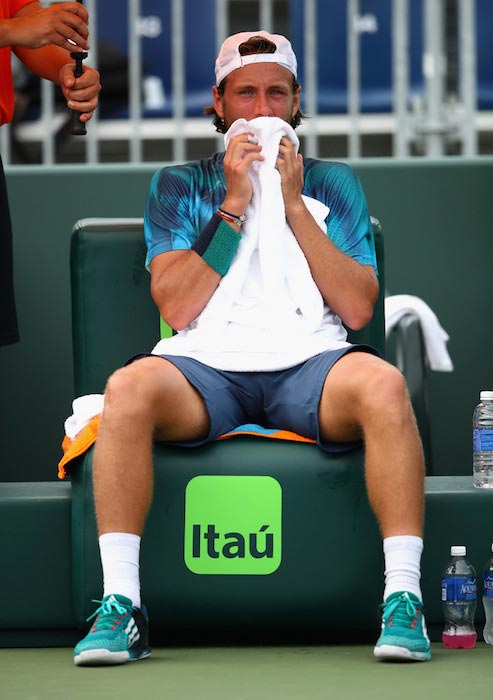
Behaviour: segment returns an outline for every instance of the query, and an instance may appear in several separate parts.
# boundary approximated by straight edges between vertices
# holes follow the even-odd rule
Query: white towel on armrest
[[[403,316],[412,311],[419,319],[423,333],[426,355],[430,368],[435,371],[453,371],[453,364],[446,346],[449,336],[440,324],[436,315],[426,303],[418,297],[410,295],[393,295],[385,298],[385,323],[387,336]]]
[[[73,414],[67,418],[64,424],[65,433],[72,441],[83,430],[92,418],[102,413],[104,405],[104,394],[88,394],[75,399],[72,403]]]

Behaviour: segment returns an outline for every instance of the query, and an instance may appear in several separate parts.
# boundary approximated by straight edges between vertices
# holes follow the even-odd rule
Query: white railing
[[[385,12],[391,16],[391,103],[388,110],[372,112],[364,111],[362,80],[362,47],[366,35],[380,31],[378,16],[370,11],[380,3],[361,0],[285,0],[282,17],[276,16],[273,0],[257,0],[258,10],[256,21],[248,20],[244,29],[264,28],[289,34],[289,22],[301,21],[303,29],[297,32],[297,54],[303,67],[302,76],[305,112],[311,117],[300,126],[299,133],[305,138],[304,150],[312,156],[326,157],[320,142],[323,136],[347,136],[347,156],[354,158],[362,156],[362,140],[367,134],[392,136],[392,155],[399,158],[418,153],[430,157],[441,157],[447,153],[447,144],[452,139],[459,143],[462,155],[473,156],[478,154],[478,134],[482,131],[493,131],[493,114],[477,110],[475,14],[477,0],[457,0],[459,73],[460,95],[451,105],[445,90],[446,71],[445,48],[445,0],[388,0]],[[128,104],[124,115],[117,118],[102,118],[97,114],[89,124],[84,142],[84,162],[100,163],[102,144],[118,140],[128,141],[128,161],[135,163],[144,160],[143,145],[147,140],[172,142],[171,159],[182,162],[187,157],[187,143],[194,139],[215,138],[210,118],[188,115],[186,61],[190,54],[189,22],[185,18],[189,0],[162,0],[162,6],[169,4],[169,32],[171,71],[171,111],[154,118],[143,100],[142,78],[145,61],[143,41],[150,26],[159,29],[158,16],[145,16],[147,0],[118,0],[125,10],[119,21],[128,21]],[[319,49],[324,47],[325,28],[320,15],[328,9],[347,12],[347,56],[333,55],[330,60],[345,62],[347,69],[347,110],[335,113],[320,107],[321,94]],[[57,161],[55,134],[67,114],[54,108],[55,87],[42,80],[41,109],[39,118],[16,125],[16,138],[24,144],[41,143],[42,163],[51,164]],[[228,18],[241,15],[243,0],[212,0],[214,17],[210,39],[214,56],[223,39],[231,32]],[[410,84],[410,30],[422,32],[422,93],[413,99]],[[84,0],[91,17],[91,49],[87,62],[98,67],[98,36],[104,35],[98,19],[107,0]],[[8,126],[0,130],[2,157],[6,164],[13,162]],[[410,3],[421,3],[422,28],[411,27],[411,19],[417,6]],[[324,85],[323,89],[330,93],[331,85]],[[144,87],[151,88],[151,83],[144,81]]]

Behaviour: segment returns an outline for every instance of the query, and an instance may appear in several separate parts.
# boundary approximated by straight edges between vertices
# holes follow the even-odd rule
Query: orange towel
[[[66,435],[63,440],[62,447],[64,454],[58,465],[58,478],[62,479],[67,477],[66,464],[82,454],[89,449],[96,440],[101,420],[101,414],[91,419],[84,429],[72,440]]]
[[[91,420],[77,435],[73,441],[66,435],[62,443],[62,447],[64,454],[58,465],[58,478],[62,479],[67,476],[66,464],[81,455],[91,447],[96,440],[101,420],[101,414],[91,419]],[[248,424],[237,427],[234,431],[222,435],[216,439],[221,440],[243,435],[266,438],[310,443],[315,444],[315,440],[301,436],[291,431],[278,429],[266,429],[260,426],[253,424]]]

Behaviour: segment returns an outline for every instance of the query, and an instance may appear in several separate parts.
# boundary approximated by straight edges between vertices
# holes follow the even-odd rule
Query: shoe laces
[[[383,614],[383,620],[388,621],[393,617],[394,621],[397,625],[402,624],[407,625],[416,618],[419,613],[419,606],[413,602],[407,592],[406,592],[388,602],[382,604]]]
[[[99,606],[93,614],[87,618],[87,622],[97,617],[96,624],[98,629],[108,629],[114,627],[115,623],[115,617],[122,616],[128,613],[128,608],[117,600],[112,596],[111,596],[102,600],[97,600],[93,599],[92,602],[101,604]]]

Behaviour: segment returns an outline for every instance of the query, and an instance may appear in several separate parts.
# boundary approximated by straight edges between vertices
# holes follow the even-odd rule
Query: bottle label
[[[455,601],[476,601],[476,579],[471,577],[452,577],[442,579],[442,602]]]
[[[493,429],[475,428],[473,431],[473,451],[493,451]]]
[[[493,599],[493,572],[483,573],[483,596]]]

